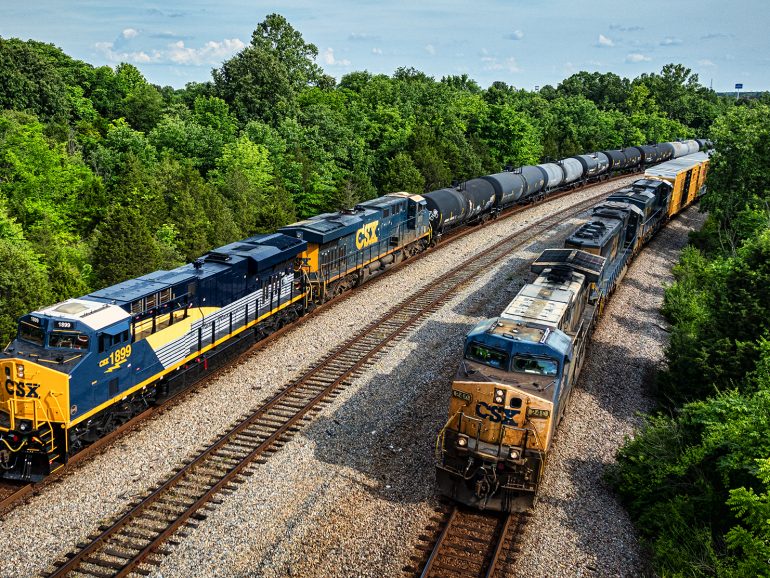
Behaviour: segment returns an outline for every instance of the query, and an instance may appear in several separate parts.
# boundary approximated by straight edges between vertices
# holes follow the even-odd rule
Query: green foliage
[[[623,447],[609,476],[650,548],[655,574],[667,576],[725,576],[746,577],[770,574],[770,468],[768,460],[770,453],[770,231],[767,208],[767,187],[763,175],[768,167],[763,149],[767,144],[766,113],[761,104],[732,109],[714,123],[713,134],[719,140],[708,178],[709,191],[701,204],[711,212],[705,228],[693,237],[702,250],[687,247],[674,271],[675,283],[666,290],[664,312],[673,324],[667,355],[668,366],[658,380],[660,401],[665,414],[649,417],[642,431]],[[681,95],[680,80],[668,88]],[[665,71],[671,79],[683,71]]]
[[[725,106],[689,77],[672,68],[651,79],[629,81],[611,74],[578,73],[555,88],[545,87],[537,94],[498,82],[485,89],[465,74],[437,80],[413,68],[400,68],[391,76],[357,71],[344,76],[338,84],[317,65],[318,49],[277,13],[256,24],[249,46],[214,70],[210,82],[190,83],[182,90],[151,85],[134,64],[95,67],[70,57],[54,46],[38,42],[0,39],[0,202],[22,237],[23,266],[48,275],[45,298],[58,300],[87,293],[96,287],[196,258],[207,250],[257,232],[268,232],[295,219],[345,207],[396,190],[424,192],[472,177],[568,154],[690,134],[674,114],[687,114],[708,124]],[[736,229],[752,231],[763,217],[758,203],[730,218]],[[687,100],[687,109],[666,109],[660,102],[672,90]],[[27,312],[17,308],[8,318]]]
[[[94,273],[99,287],[107,286],[118,283],[130,278],[151,272],[157,269],[163,256],[159,244],[148,227],[146,221],[137,208],[116,206],[109,211],[102,223],[95,232],[92,259]]]

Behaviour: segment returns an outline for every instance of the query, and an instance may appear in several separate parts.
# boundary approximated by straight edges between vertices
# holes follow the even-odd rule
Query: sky
[[[639,2],[554,0],[323,0],[244,1],[167,0],[162,2],[107,0],[0,0],[0,37],[31,39],[55,44],[71,56],[94,65],[134,64],[151,83],[182,88],[187,83],[211,80],[211,71],[247,45],[257,24],[272,12],[281,14],[309,41],[319,48],[318,65],[337,79],[352,71],[392,74],[398,67],[413,67],[438,79],[444,76],[466,74],[485,88],[497,80],[525,89],[557,83],[579,70],[610,72],[633,78],[644,72],[659,72],[667,62],[683,63],[699,75],[701,83],[718,91],[730,91],[740,82],[744,91],[770,90],[770,2],[766,0],[648,0]]]

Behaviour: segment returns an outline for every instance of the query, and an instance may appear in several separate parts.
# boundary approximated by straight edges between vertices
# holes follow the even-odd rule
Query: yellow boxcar
[[[665,181],[671,184],[673,188],[668,210],[668,216],[670,217],[678,213],[695,200],[704,190],[705,182],[710,157],[702,151],[671,160],[656,166],[648,168],[645,173],[645,177]]]

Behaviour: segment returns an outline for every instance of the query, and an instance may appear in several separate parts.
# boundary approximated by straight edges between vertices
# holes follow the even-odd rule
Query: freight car
[[[611,174],[642,171],[645,167],[703,149],[710,144],[706,141],[692,140],[631,147],[620,150],[610,150],[565,158],[555,162],[536,165],[527,165],[504,172],[469,180],[458,185],[429,192],[423,195],[429,212],[433,243],[439,240],[443,233],[455,227],[477,223],[493,217],[512,204],[537,200],[552,192],[566,189],[607,177]]]
[[[708,165],[708,155],[698,153],[678,158],[648,170],[645,178],[619,190],[594,208],[588,221],[569,236],[563,249],[548,249],[531,265],[532,281],[524,286],[498,317],[480,322],[466,337],[463,357],[451,386],[448,418],[436,441],[436,469],[439,492],[455,500],[482,509],[521,511],[533,506],[556,429],[584,362],[588,338],[603,305],[619,283],[633,255],[670,218],[703,193],[703,181]]]
[[[211,368],[302,315],[319,304],[435,244],[445,227],[485,220],[511,204],[540,195],[554,187],[601,176],[609,167],[599,153],[574,158],[584,171],[575,179],[575,164],[567,159],[551,165],[531,166],[467,181],[458,189],[445,189],[424,195],[396,193],[365,202],[349,210],[319,215],[283,228],[277,233],[252,237],[215,249],[191,264],[169,271],[159,271],[24,315],[19,321],[17,337],[0,355],[4,386],[0,391],[0,477],[36,481],[64,465],[71,455],[146,409],[192,383]]]

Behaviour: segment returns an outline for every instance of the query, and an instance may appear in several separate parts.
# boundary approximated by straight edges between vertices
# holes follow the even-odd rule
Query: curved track
[[[249,355],[263,348],[286,332],[309,320],[333,305],[348,298],[354,294],[354,290],[338,296],[297,320],[256,343],[242,354],[201,378],[194,386],[178,393],[161,404],[148,409],[71,457],[66,465],[50,475],[43,481],[33,484],[17,484],[5,482],[0,486],[0,516],[12,509],[27,498],[41,490],[45,485],[68,471],[78,463],[83,462],[104,450],[114,440],[140,426],[142,422],[158,413],[168,409],[181,400],[189,393],[198,389],[224,369],[241,362]],[[444,235],[439,245],[388,269],[374,277],[370,282],[387,276],[398,270],[406,263],[410,263],[430,255],[434,251],[500,220],[509,218],[527,210],[532,206],[550,202],[575,192],[636,175],[635,173],[618,175],[597,183],[588,183],[582,186],[553,194],[529,204],[515,205],[503,211],[496,219],[487,221],[476,226],[463,226]]]
[[[481,255],[475,256],[435,280],[418,295],[405,298],[308,369],[300,378],[284,387],[261,406],[252,411],[216,440],[180,467],[178,471],[136,503],[111,524],[102,527],[65,560],[61,560],[50,576],[63,576],[75,572],[80,575],[126,575],[132,572],[147,574],[144,564],[158,564],[157,555],[165,553],[162,545],[185,525],[194,525],[206,516],[202,510],[217,503],[216,493],[230,490],[254,472],[252,466],[262,463],[292,437],[388,348],[404,337],[449,300],[465,285],[479,277],[496,264],[509,258],[511,252],[529,243],[557,224],[584,211],[606,195],[601,194],[531,224],[524,230],[508,236]]]

